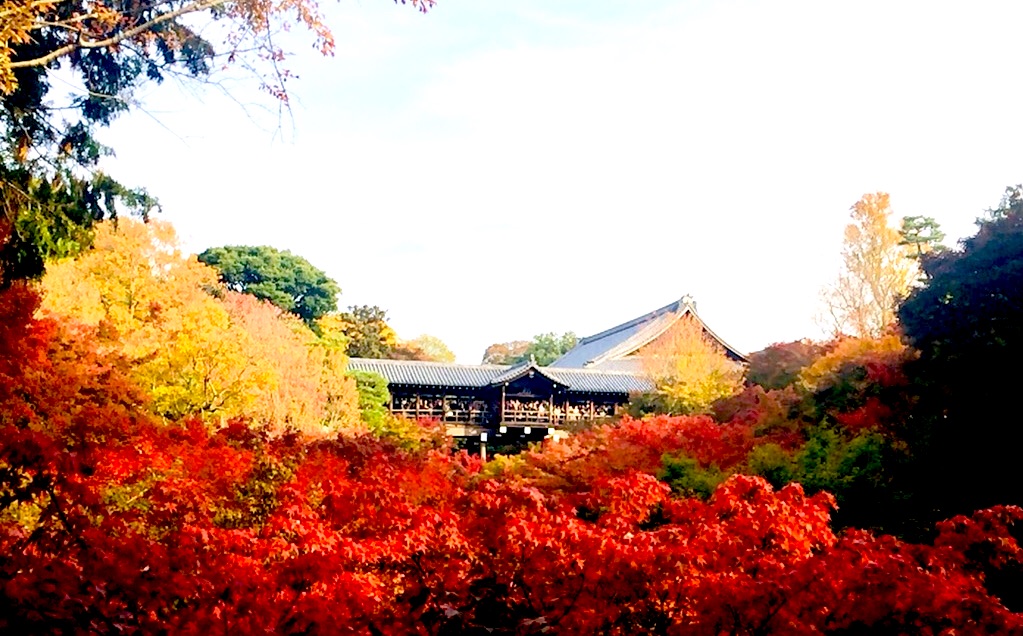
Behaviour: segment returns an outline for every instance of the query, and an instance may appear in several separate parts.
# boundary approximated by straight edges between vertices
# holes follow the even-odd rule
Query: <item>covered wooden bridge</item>
[[[614,417],[629,400],[630,394],[652,390],[652,383],[644,373],[644,359],[651,346],[666,338],[680,321],[691,320],[736,364],[746,364],[746,357],[715,334],[698,315],[692,297],[687,295],[667,305],[579,341],[576,346],[549,366],[540,367],[533,360],[514,365],[465,365],[430,362],[351,358],[350,368],[380,374],[388,380],[391,397],[391,412],[413,418],[431,418],[445,423],[450,434],[463,438],[492,434],[495,439],[503,436],[532,441],[576,424],[597,422]]]
[[[576,423],[596,422],[613,417],[628,400],[630,394],[652,389],[649,381],[635,374],[592,370],[542,367],[531,361],[512,366],[500,365],[465,365],[430,362],[352,358],[349,364],[350,369],[376,373],[387,379],[391,397],[390,412],[412,418],[431,418],[445,423],[453,436],[468,436],[491,430],[503,433],[510,428],[519,428],[528,436],[532,429],[542,430],[563,428]]]

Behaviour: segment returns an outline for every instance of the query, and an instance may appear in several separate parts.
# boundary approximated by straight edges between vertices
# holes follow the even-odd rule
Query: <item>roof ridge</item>
[[[654,310],[642,315],[593,335],[587,336],[578,341],[579,344],[585,344],[608,336],[637,325],[645,321],[656,317],[665,313],[677,311],[681,302],[681,298],[661,308]]]
[[[642,330],[637,335],[643,335],[642,340],[635,340],[635,336],[593,357],[587,364],[597,364],[608,359],[613,359],[619,356],[623,350],[636,351],[649,344],[665,333],[686,315],[696,316],[702,326],[704,323],[697,315],[693,305],[680,300],[667,307],[677,306],[672,311],[653,316],[659,318],[670,314],[672,318],[668,320],[659,328],[644,335]],[[652,318],[649,323],[654,326]]]
[[[452,366],[478,368],[500,369],[507,370],[513,368],[518,365],[475,364],[470,364],[455,362],[447,362],[428,360],[407,360],[380,358],[349,357],[349,362],[354,361],[359,361],[375,363],[394,364],[409,364],[425,366]]]
[[[596,375],[610,375],[633,376],[637,376],[638,374],[625,371],[618,371],[590,368],[558,367],[540,367],[555,373],[561,373],[565,372],[572,373],[580,373]]]

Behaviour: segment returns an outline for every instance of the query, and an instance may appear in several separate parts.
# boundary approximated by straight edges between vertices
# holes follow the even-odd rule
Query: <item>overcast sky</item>
[[[124,181],[150,189],[190,250],[229,244],[271,245],[303,255],[341,284],[340,305],[373,304],[385,308],[400,337],[434,334],[449,344],[461,362],[478,363],[487,345],[553,331],[588,335],[691,294],[702,316],[719,335],[742,351],[820,334],[814,322],[820,289],[837,274],[842,235],[851,205],[865,192],[889,191],[896,215],[934,215],[953,240],[973,233],[973,220],[998,202],[1005,186],[1023,181],[1019,28],[1023,14],[1021,2],[762,1],[442,0],[426,15],[384,0],[343,1],[323,7],[339,44],[335,58],[321,58],[295,32],[291,67],[301,76],[290,83],[294,114],[278,129],[272,103],[247,82],[228,83],[231,94],[167,86],[145,90],[144,108],[120,119],[104,137],[118,152],[107,168]]]

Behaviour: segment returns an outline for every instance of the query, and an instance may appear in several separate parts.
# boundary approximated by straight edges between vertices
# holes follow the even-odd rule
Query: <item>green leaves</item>
[[[575,333],[569,332],[559,335],[554,332],[549,332],[542,334],[536,335],[523,354],[522,359],[527,360],[533,358],[539,366],[545,366],[550,364],[575,346],[577,339]]]
[[[9,166],[0,160],[0,287],[15,280],[36,278],[43,274],[45,261],[73,256],[91,245],[93,227],[98,221],[115,217],[120,209],[145,219],[158,203],[143,190],[129,190],[100,171],[88,178],[81,178],[66,169],[48,175],[38,174],[22,166]]]
[[[230,246],[208,249],[199,255],[199,260],[217,269],[224,284],[235,291],[249,294],[272,303],[284,311],[294,314],[310,325],[322,316],[337,310],[337,296],[342,292],[336,282],[302,257],[267,246]]]
[[[541,366],[547,366],[556,360],[575,346],[577,341],[577,336],[572,332],[567,332],[559,335],[555,331],[536,335],[531,341],[514,341],[490,345],[485,352],[482,364],[514,365],[533,359]]]
[[[348,339],[348,345],[347,352],[350,357],[371,358],[378,359],[391,357],[397,343],[396,334],[386,322],[386,312],[378,306],[351,306],[347,312],[343,312],[338,315],[344,334]]]
[[[685,497],[698,497],[702,499],[707,499],[727,476],[714,465],[705,468],[700,466],[699,462],[682,454],[674,455],[666,454],[662,459],[663,468],[658,475],[659,479],[666,482],[676,494]]]
[[[910,257],[920,259],[925,255],[943,251],[947,249],[941,242],[946,237],[935,218],[923,216],[909,216],[902,219],[901,235],[903,244],[910,247]]]

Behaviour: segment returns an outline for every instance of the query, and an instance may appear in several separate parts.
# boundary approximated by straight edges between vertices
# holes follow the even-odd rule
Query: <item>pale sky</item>
[[[191,251],[222,245],[270,245],[302,255],[337,280],[343,291],[338,305],[372,304],[384,307],[400,337],[433,334],[448,343],[463,363],[478,363],[487,345],[551,331],[590,335],[691,293],[703,318],[724,339],[747,353],[773,343],[821,335],[814,321],[820,288],[835,277],[849,207],[865,192],[889,191],[896,216],[927,215],[939,219],[951,242],[973,233],[973,220],[998,203],[1005,186],[1023,181],[1019,25],[1023,19],[1023,2],[764,1],[442,0],[426,15],[384,0],[343,1],[323,6],[339,45],[335,58],[321,58],[294,32],[293,119],[278,130],[271,99],[261,96],[252,82],[229,82],[232,100],[215,89],[150,88],[143,93],[145,110],[126,115],[102,136],[118,153],[106,167],[124,182],[149,188]]]

